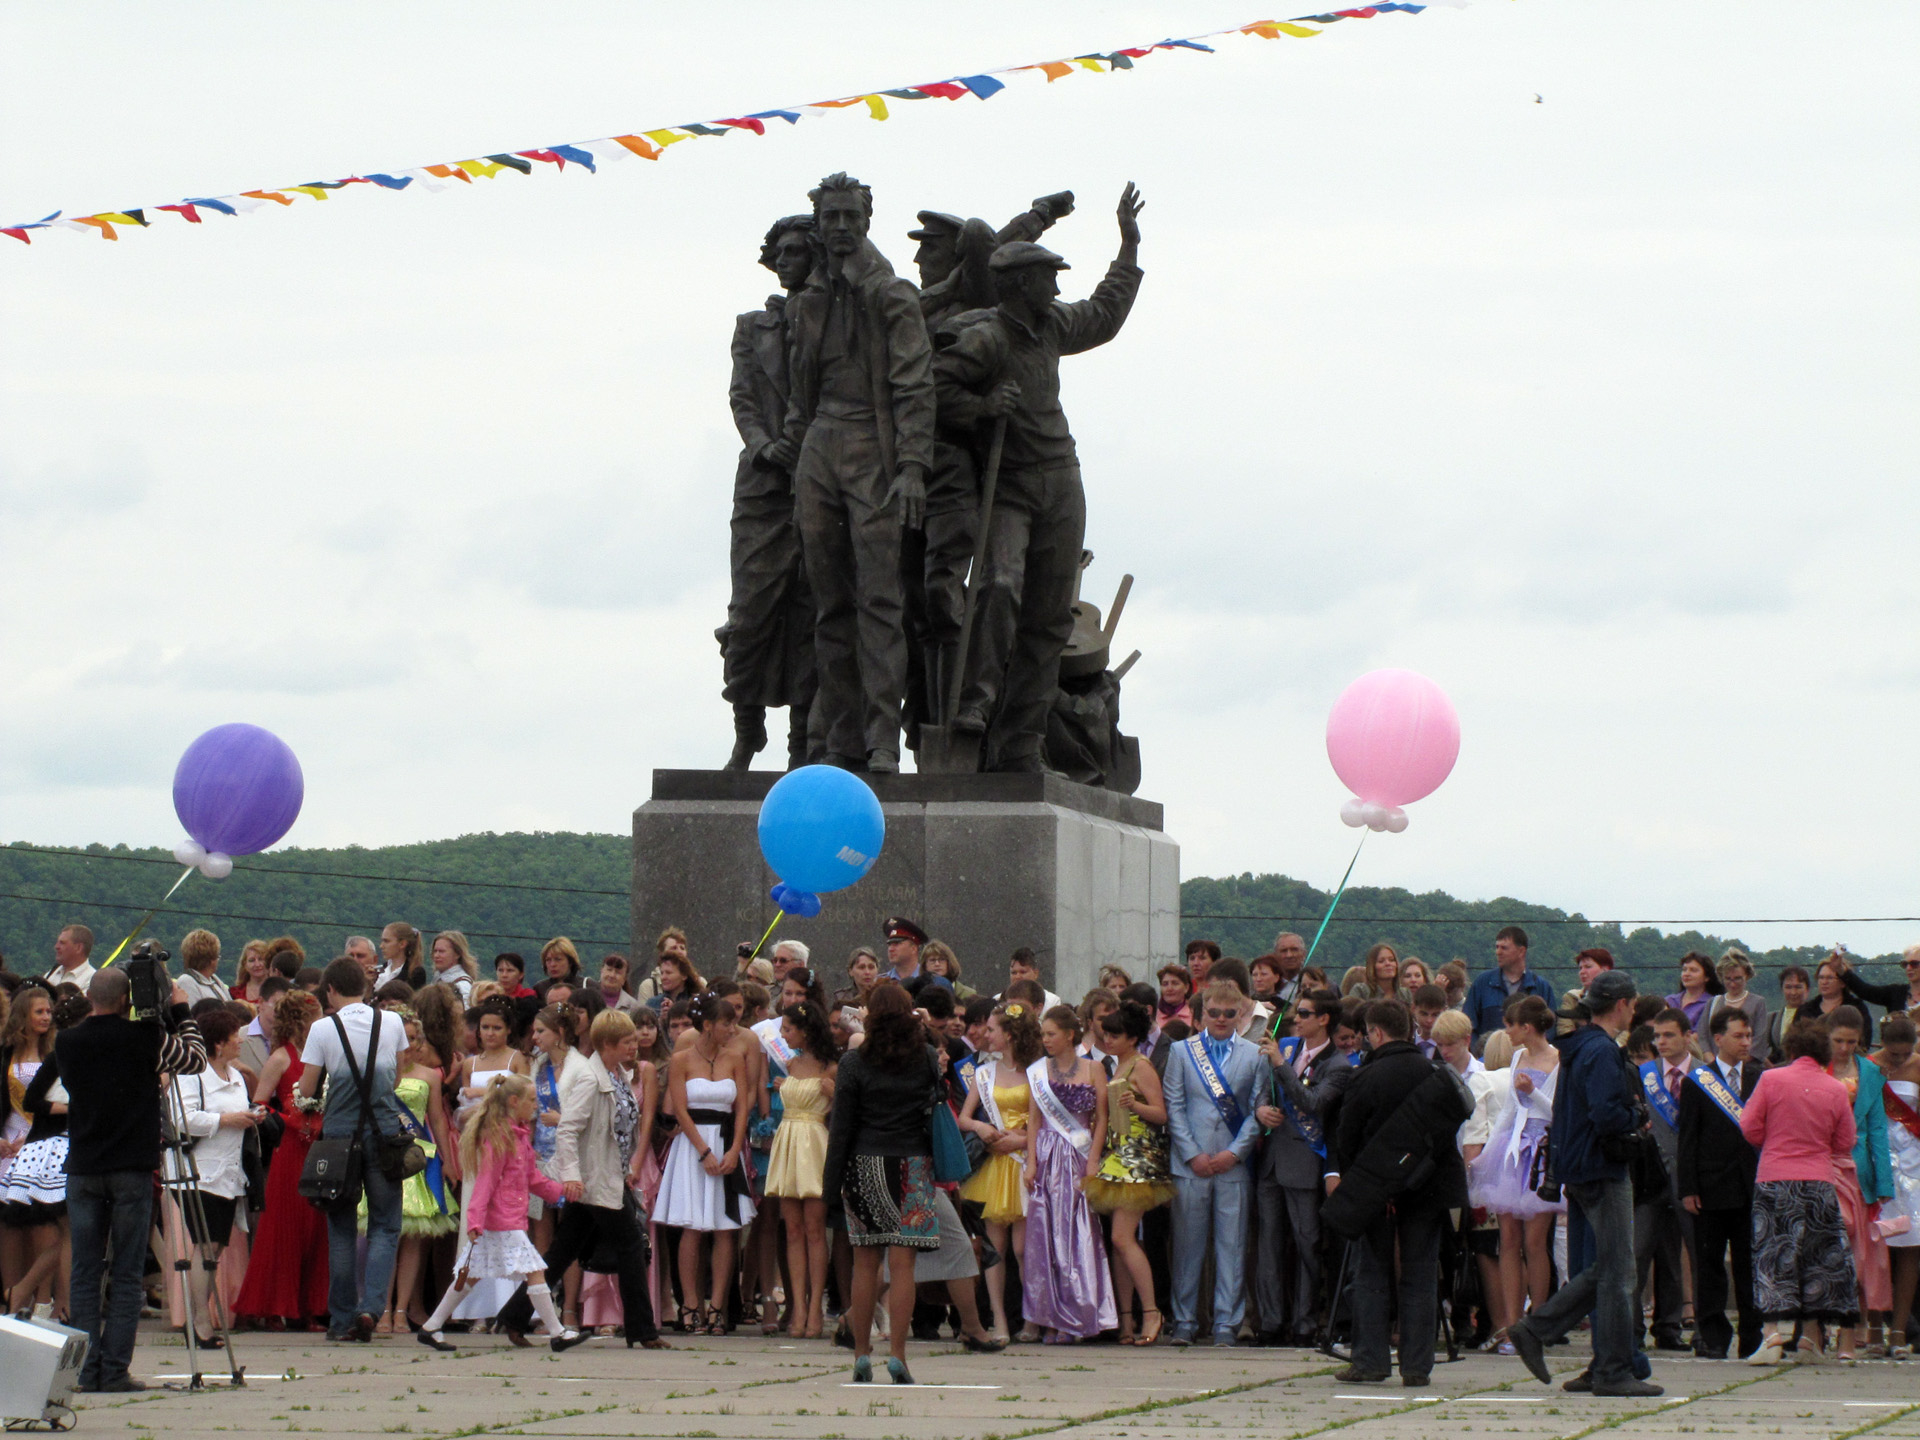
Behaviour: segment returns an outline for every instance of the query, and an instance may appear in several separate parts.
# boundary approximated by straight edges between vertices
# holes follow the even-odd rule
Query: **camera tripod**
[[[192,1269],[197,1260],[205,1275],[208,1313],[229,1362],[229,1386],[237,1388],[245,1386],[245,1367],[238,1362],[225,1306],[219,1294],[217,1270],[220,1261],[207,1255],[208,1248],[193,1237],[210,1233],[200,1187],[201,1176],[194,1154],[195,1138],[185,1131],[186,1108],[178,1074],[169,1077],[167,1122],[162,1127],[162,1161],[160,1171],[163,1196],[172,1198],[180,1225],[181,1256],[172,1263],[179,1280],[185,1322],[183,1331],[190,1373],[184,1385],[167,1387],[196,1391],[205,1389],[191,1278]]]

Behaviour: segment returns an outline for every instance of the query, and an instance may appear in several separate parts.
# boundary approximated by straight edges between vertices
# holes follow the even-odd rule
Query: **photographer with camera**
[[[330,1140],[358,1144],[359,1162],[351,1186],[328,1207],[329,1289],[328,1340],[370,1342],[380,1313],[384,1312],[399,1245],[402,1217],[402,1180],[391,1177],[383,1163],[383,1148],[403,1133],[395,1098],[398,1057],[407,1044],[404,1024],[364,1003],[367,979],[363,966],[343,957],[325,967],[322,985],[329,1015],[311,1025],[301,1057],[304,1068],[295,1090],[299,1099],[312,1100],[326,1081],[324,1116],[316,1152]],[[355,1280],[359,1232],[357,1199],[363,1187],[367,1203],[365,1275]]]
[[[1634,1067],[1616,1038],[1630,1027],[1637,990],[1631,977],[1615,969],[1596,973],[1576,1002],[1591,1022],[1555,1039],[1561,1058],[1551,1124],[1550,1183],[1564,1187],[1570,1201],[1579,1205],[1592,1232],[1595,1260],[1509,1330],[1510,1338],[1529,1371],[1544,1384],[1552,1383],[1543,1350],[1547,1338],[1564,1335],[1591,1311],[1593,1318],[1590,1372],[1567,1383],[1598,1396],[1653,1397],[1664,1390],[1633,1375],[1639,1318],[1634,1302],[1635,1238],[1632,1170],[1638,1147],[1655,1143],[1642,1127],[1647,1120]]]
[[[200,1073],[207,1055],[183,993],[166,975],[167,953],[148,941],[137,947],[119,967],[99,970],[88,983],[89,1017],[56,1037],[55,1056],[69,1099],[68,1209],[72,1249],[70,1316],[72,1327],[89,1335],[89,1348],[77,1388],[84,1392],[129,1392],[147,1388],[129,1373],[143,1293],[143,1274],[152,1219],[153,1176],[161,1162],[161,1076]],[[108,1302],[102,1315],[101,1284],[111,1250]]]

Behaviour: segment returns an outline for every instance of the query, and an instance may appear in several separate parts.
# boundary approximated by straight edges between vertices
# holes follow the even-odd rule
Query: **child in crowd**
[[[467,1242],[457,1259],[455,1279],[417,1336],[421,1343],[441,1352],[455,1350],[442,1333],[463,1292],[482,1279],[516,1276],[526,1284],[529,1300],[545,1325],[552,1349],[557,1353],[583,1341],[583,1333],[562,1327],[547,1283],[542,1256],[531,1244],[526,1234],[529,1194],[536,1194],[549,1205],[562,1199],[562,1186],[538,1171],[528,1129],[539,1113],[539,1097],[531,1079],[512,1073],[493,1082],[461,1137],[459,1149],[463,1169],[475,1177],[466,1212]]]

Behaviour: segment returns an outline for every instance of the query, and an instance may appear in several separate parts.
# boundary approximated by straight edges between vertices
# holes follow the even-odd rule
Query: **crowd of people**
[[[830,985],[803,942],[745,946],[711,977],[670,927],[645,968],[610,953],[591,975],[566,937],[483,966],[463,934],[394,924],[317,966],[292,937],[246,943],[229,979],[210,931],[185,935],[170,995],[140,1014],[124,967],[94,969],[86,927],[63,928],[45,974],[0,973],[0,1269],[8,1312],[64,1320],[94,1337],[82,1389],[139,1389],[127,1368],[143,1308],[216,1348],[236,1329],[321,1332],[343,1344],[408,1333],[439,1351],[481,1332],[561,1350],[599,1336],[664,1349],[668,1334],[834,1336],[869,1380],[877,1341],[893,1381],[908,1382],[907,1340],[951,1335],[980,1353],[1016,1342],[1351,1346],[1343,1383],[1386,1380],[1424,1386],[1442,1345],[1513,1355],[1546,1381],[1545,1351],[1590,1326],[1593,1363],[1566,1386],[1603,1395],[1656,1395],[1647,1350],[1750,1359],[1911,1357],[1920,1220],[1920,945],[1905,954],[1906,985],[1866,982],[1843,954],[1783,973],[1778,1008],[1756,994],[1747,955],[1684,956],[1669,992],[1644,994],[1604,948],[1579,953],[1577,988],[1556,995],[1517,926],[1500,930],[1489,969],[1423,962],[1381,943],[1338,977],[1316,969],[1292,932],[1249,964],[1200,939],[1149,977],[1111,964],[1076,1002],[1047,991],[1034,953],[1016,949],[994,994],[968,984],[954,949],[900,917]],[[175,1257],[191,1257],[183,1293],[167,1294]]]

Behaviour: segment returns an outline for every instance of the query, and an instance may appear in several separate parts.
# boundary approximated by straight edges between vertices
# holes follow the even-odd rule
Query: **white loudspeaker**
[[[89,1347],[85,1333],[48,1321],[26,1322],[0,1315],[0,1420],[46,1422],[58,1428],[70,1428],[73,1415],[64,1405],[75,1387]]]

